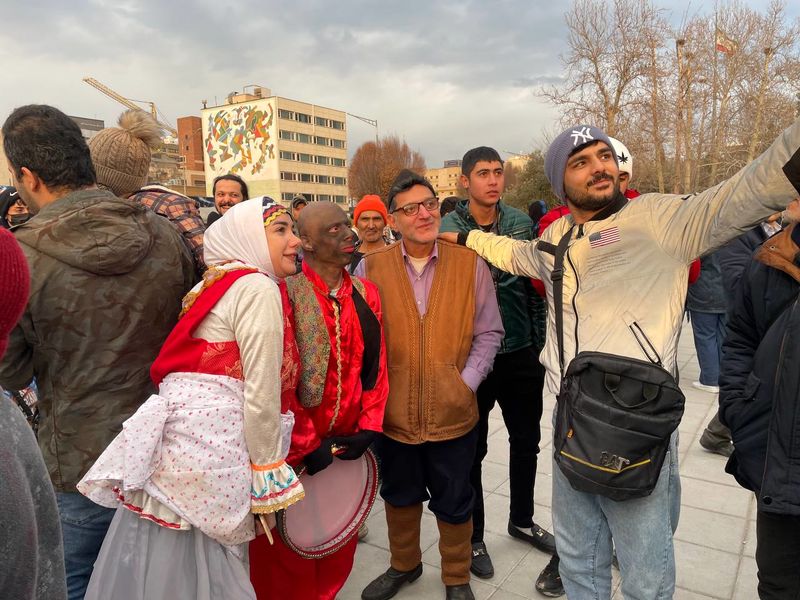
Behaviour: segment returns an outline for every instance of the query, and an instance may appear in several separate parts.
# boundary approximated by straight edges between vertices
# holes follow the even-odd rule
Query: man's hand
[[[334,443],[334,438],[323,439],[319,447],[305,456],[303,462],[306,467],[306,471],[309,475],[313,475],[327,468],[333,462],[333,452],[331,447]]]
[[[455,232],[440,232],[438,236],[439,239],[455,244],[457,243],[458,238],[458,234]]]
[[[378,434],[374,431],[364,430],[350,436],[337,436],[330,438],[336,446],[344,447],[343,451],[336,454],[336,456],[344,460],[355,460],[361,457],[376,438]]]

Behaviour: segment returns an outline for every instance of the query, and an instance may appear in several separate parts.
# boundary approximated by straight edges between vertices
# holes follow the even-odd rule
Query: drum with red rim
[[[332,464],[315,475],[307,475],[302,468],[297,471],[305,491],[305,498],[278,512],[276,516],[278,532],[286,545],[302,557],[311,559],[320,558],[332,554],[351,541],[368,517],[376,496],[378,483],[378,470],[376,458],[369,449],[358,460],[344,460],[334,457]]]

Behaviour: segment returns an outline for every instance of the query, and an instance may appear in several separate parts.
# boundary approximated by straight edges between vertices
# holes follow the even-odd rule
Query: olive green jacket
[[[35,217],[13,231],[27,258],[31,273],[30,299],[22,318],[10,336],[8,349],[0,364],[0,385],[8,389],[21,389],[35,377],[39,388],[40,429],[39,444],[56,491],[74,492],[79,480],[139,406],[154,391],[148,370],[171,328],[176,324],[183,294],[192,286],[194,264],[181,238],[169,222],[140,205],[116,198],[113,194],[96,188],[74,192],[44,207]]]

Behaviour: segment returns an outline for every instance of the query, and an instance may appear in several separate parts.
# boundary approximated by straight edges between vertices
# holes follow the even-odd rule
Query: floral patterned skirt
[[[96,503],[109,507],[123,506],[144,519],[149,520],[167,529],[185,530],[195,527],[220,544],[235,547],[254,538],[254,520],[251,513],[252,471],[244,436],[243,415],[244,382],[228,376],[193,373],[175,373],[167,376],[160,385],[159,394],[151,396],[123,426],[123,431],[115,438],[78,485],[78,490]],[[281,423],[284,457],[288,451],[294,417],[289,413],[281,416]]]

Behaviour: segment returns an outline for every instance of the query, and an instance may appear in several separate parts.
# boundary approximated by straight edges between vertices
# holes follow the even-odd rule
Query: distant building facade
[[[458,189],[459,177],[461,174],[461,160],[447,160],[441,168],[428,169],[425,176],[432,184],[438,198],[441,200],[449,196],[457,195]]]
[[[79,127],[84,138],[87,142],[100,131],[104,129],[104,121],[99,119],[85,118],[87,117],[70,116],[69,118],[73,120]]]
[[[187,188],[187,195],[206,195],[206,182],[204,166],[203,138],[202,133],[202,121],[200,117],[194,116],[177,118],[177,131],[178,151],[183,172],[182,176]]]
[[[9,171],[9,167],[8,162],[4,153],[2,139],[3,141],[2,134],[0,134],[0,186],[11,186],[11,177]]]
[[[206,194],[210,195],[213,178],[224,173],[236,173],[247,182],[251,196],[268,195],[287,204],[297,194],[303,194],[310,201],[331,201],[343,204],[347,203],[347,145],[346,112],[271,95],[269,89],[256,87],[251,94],[231,94],[224,105],[202,109],[202,144],[206,181]]]

